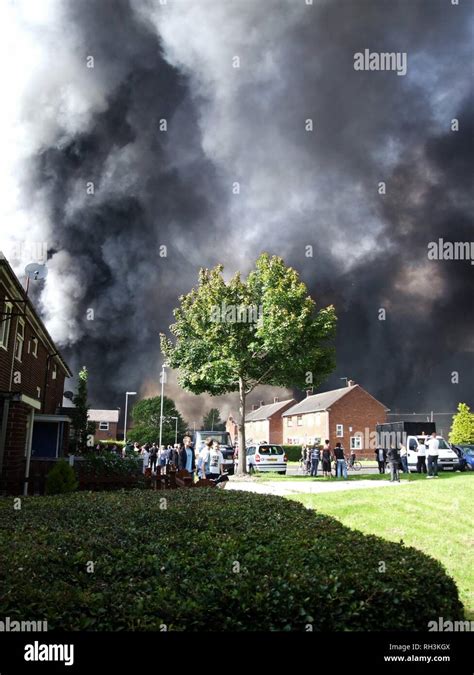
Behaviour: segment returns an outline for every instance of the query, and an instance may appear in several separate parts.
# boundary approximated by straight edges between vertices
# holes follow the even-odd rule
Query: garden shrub
[[[283,448],[288,458],[288,461],[299,461],[301,457],[301,445],[282,445]]]
[[[159,630],[163,623],[170,630],[185,631],[305,631],[310,623],[314,631],[378,631],[383,630],[426,631],[428,622],[441,616],[448,621],[464,619],[456,585],[439,562],[415,549],[348,529],[332,518],[305,509],[301,504],[279,497],[203,488],[169,491],[91,492],[60,496],[24,498],[21,511],[11,509],[11,499],[0,500],[0,570],[8,593],[0,594],[0,615],[13,618],[36,617],[47,618],[49,630]],[[94,574],[87,574],[86,563],[94,560]]]
[[[53,495],[68,493],[72,492],[77,489],[78,485],[74,470],[65,459],[63,459],[58,461],[48,473],[46,479],[46,494]]]
[[[143,458],[134,456],[124,458],[111,451],[105,450],[98,455],[93,451],[87,453],[81,461],[76,463],[77,470],[79,474],[88,476],[117,478],[121,477],[134,476],[141,473],[143,465]]]

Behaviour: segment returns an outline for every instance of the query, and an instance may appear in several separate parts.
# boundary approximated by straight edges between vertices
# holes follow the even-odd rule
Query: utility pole
[[[160,412],[160,416],[159,439],[159,446],[161,449],[162,441],[162,437],[163,415],[164,393],[165,370],[165,364],[163,364],[161,374],[161,391]]]

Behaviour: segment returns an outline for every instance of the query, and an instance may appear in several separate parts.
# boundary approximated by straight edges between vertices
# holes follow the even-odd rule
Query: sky
[[[223,263],[228,277],[238,269],[245,275],[263,250],[278,255],[297,269],[319,307],[334,303],[338,317],[337,368],[321,389],[342,387],[344,377],[352,378],[393,411],[454,411],[459,400],[474,404],[473,266],[469,260],[430,260],[426,252],[431,241],[473,241],[472,200],[473,108],[472,104],[473,4],[459,0],[313,0],[122,0],[5,0],[0,6],[0,55],[5,69],[0,114],[0,244],[20,277],[31,260],[47,257],[48,276],[30,291],[48,328],[75,372],[85,363],[90,370],[90,397],[94,408],[124,407],[124,391],[158,394],[161,363],[159,333],[167,330],[179,297],[196,284],[199,268]],[[237,411],[236,398],[195,397],[180,390],[172,373],[166,388],[190,424],[214,404],[225,413]],[[354,55],[367,49],[371,53],[406,53],[406,75],[392,70],[354,70]],[[296,394],[267,388],[255,392],[255,401]]]

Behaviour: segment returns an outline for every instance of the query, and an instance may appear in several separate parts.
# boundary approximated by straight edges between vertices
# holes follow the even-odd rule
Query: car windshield
[[[280,455],[284,454],[282,449],[281,446],[271,445],[268,445],[264,446],[260,446],[258,450],[259,453],[263,455]]]
[[[438,437],[437,439],[439,442],[439,449],[450,449],[450,447],[446,442],[444,439]],[[431,437],[419,437],[418,440],[419,444],[424,443],[426,444],[428,440],[429,441]],[[411,446],[410,444],[410,449],[412,449]]]
[[[470,445],[466,446],[461,446],[461,448],[465,454],[467,454],[471,456],[474,456],[474,445]]]

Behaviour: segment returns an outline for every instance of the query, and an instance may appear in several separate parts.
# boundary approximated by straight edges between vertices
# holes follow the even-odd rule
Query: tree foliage
[[[281,258],[262,254],[244,282],[238,272],[227,282],[223,279],[223,265],[200,271],[198,286],[180,298],[180,305],[174,312],[176,321],[170,328],[174,341],[162,334],[161,345],[169,366],[179,370],[178,381],[181,386],[197,395],[204,392],[216,395],[239,391],[240,407],[240,439],[239,470],[244,473],[245,426],[246,396],[260,384],[297,387],[316,386],[328,376],[335,366],[335,353],[331,342],[335,335],[336,317],[334,307],[330,306],[316,311],[315,303],[294,269],[286,266]]]
[[[459,403],[458,408],[458,412],[453,416],[453,420],[449,438],[450,443],[456,444],[467,443],[465,444],[474,443],[474,414],[470,412],[470,407],[464,403]]]
[[[221,419],[220,415],[220,411],[216,408],[211,408],[203,417],[202,430],[207,430],[216,431],[225,429],[225,423]]]
[[[75,407],[72,409],[70,414],[72,421],[72,431],[73,447],[76,452],[87,450],[88,444],[88,437],[93,435],[95,431],[95,423],[88,421],[88,413],[90,406],[88,403],[88,371],[85,365],[78,374],[78,382],[77,391],[72,400]]]
[[[137,440],[141,443],[150,443],[159,441],[159,437],[161,406],[161,396],[143,399],[134,405],[131,413],[133,421],[133,426],[128,435],[133,441]],[[163,400],[163,410],[162,443],[166,445],[175,443],[176,422],[176,416],[178,419],[177,425],[178,433],[178,439],[181,439],[187,429],[186,424],[178,410],[173,400],[165,396]]]

